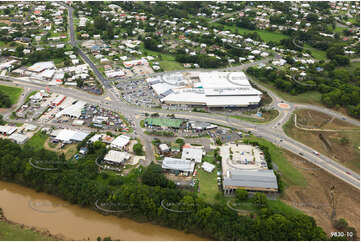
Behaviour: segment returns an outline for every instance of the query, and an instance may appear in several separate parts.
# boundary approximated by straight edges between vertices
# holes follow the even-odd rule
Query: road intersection
[[[25,88],[33,90],[40,90],[46,87],[52,92],[55,92],[94,104],[122,113],[128,119],[134,121],[135,133],[141,140],[145,146],[147,160],[146,163],[150,163],[154,159],[151,142],[151,137],[145,135],[139,124],[140,119],[145,112],[156,112],[162,114],[174,114],[178,118],[203,121],[225,126],[240,130],[251,130],[254,135],[261,137],[299,156],[302,152],[302,157],[322,169],[355,187],[360,189],[360,175],[345,167],[333,160],[317,152],[311,148],[303,144],[292,139],[285,134],[282,127],[289,119],[294,110],[304,108],[322,112],[355,125],[360,126],[359,121],[324,107],[305,104],[300,104],[288,102],[280,98],[270,90],[257,84],[257,88],[264,90],[273,100],[270,106],[274,107],[279,113],[278,117],[271,121],[266,123],[252,123],[230,117],[226,115],[192,112],[158,109],[145,108],[125,103],[119,98],[119,94],[112,84],[110,80],[105,79],[95,65],[77,45],[75,37],[73,15],[73,8],[64,4],[68,8],[68,12],[70,35],[70,43],[81,57],[89,66],[93,71],[97,78],[102,83],[104,90],[104,96],[98,96],[84,92],[71,88],[55,86],[47,86],[46,84],[36,83],[10,77],[4,77],[0,78],[12,82],[5,82],[9,85],[19,85]],[[263,60],[259,62],[249,63],[245,65],[223,69],[229,71],[239,71],[268,60]],[[289,108],[282,108],[282,103],[288,104]],[[280,58],[278,55],[274,58]]]

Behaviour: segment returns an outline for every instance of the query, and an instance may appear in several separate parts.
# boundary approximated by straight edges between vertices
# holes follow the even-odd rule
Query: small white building
[[[110,150],[106,155],[104,158],[104,162],[115,165],[120,165],[128,160],[129,160],[130,156],[127,152],[123,152],[112,150]]]

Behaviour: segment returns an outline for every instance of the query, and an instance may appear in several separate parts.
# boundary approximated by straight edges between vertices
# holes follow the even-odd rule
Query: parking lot
[[[123,97],[126,102],[140,106],[150,107],[155,106],[159,106],[160,102],[157,96],[153,91],[152,89],[148,87],[147,83],[142,79],[138,80],[126,81],[124,81],[118,84],[117,87],[121,92]]]

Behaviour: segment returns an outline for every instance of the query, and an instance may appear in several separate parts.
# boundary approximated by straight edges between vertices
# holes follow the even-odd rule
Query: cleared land
[[[23,89],[21,88],[12,87],[8,86],[0,85],[0,91],[4,92],[5,94],[9,96],[11,103],[12,104],[18,103],[17,102],[18,100],[21,93],[22,93]]]
[[[49,136],[39,131],[30,138],[25,144],[25,145],[29,146],[35,150],[33,151],[38,151],[43,148],[46,141],[48,137]]]
[[[302,211],[306,214],[314,217],[318,225],[320,226],[329,234],[334,231],[338,231],[332,226],[331,218],[332,212],[331,191],[331,187],[335,186],[334,192],[335,202],[335,219],[343,218],[353,227],[354,227],[360,235],[360,191],[344,182],[336,178],[325,171],[308,162],[301,157],[287,151],[283,151],[284,154],[289,163],[296,167],[302,174],[307,182],[307,186],[291,186],[286,189],[281,199],[284,202]]]
[[[286,134],[296,140],[305,144],[323,154],[333,159],[356,172],[360,172],[360,132],[359,127],[349,124],[341,120],[336,119],[332,119],[329,115],[311,110],[301,109],[303,110],[296,110],[295,112],[297,116],[297,123],[299,127],[321,129],[341,130],[336,132],[316,131],[309,131],[300,129],[295,126],[293,118],[286,123],[284,127]]]

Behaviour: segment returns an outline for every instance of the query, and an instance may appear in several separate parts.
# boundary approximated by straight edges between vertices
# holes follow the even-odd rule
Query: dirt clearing
[[[323,228],[328,235],[332,232],[336,231],[332,225],[331,218],[333,210],[332,203],[331,187],[334,186],[334,203],[335,219],[344,218],[349,224],[349,226],[354,227],[360,235],[360,195],[359,190],[331,175],[325,171],[306,161],[302,158],[287,151],[283,152],[288,161],[296,167],[304,176],[307,181],[307,185],[303,187],[295,186],[291,186],[285,190],[281,200],[290,205],[299,209],[309,215],[315,218],[318,225]]]

